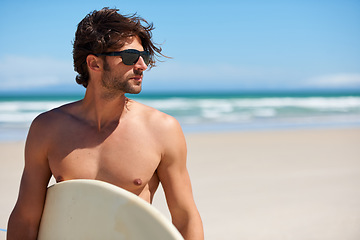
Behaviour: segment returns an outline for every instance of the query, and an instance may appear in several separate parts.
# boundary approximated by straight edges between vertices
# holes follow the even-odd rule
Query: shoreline
[[[194,125],[181,125],[184,135],[203,134],[233,133],[234,132],[238,133],[255,132],[287,131],[305,130],[314,130],[321,129],[325,130],[348,129],[355,129],[360,128],[360,121],[349,122],[345,123],[337,122],[313,123],[292,123],[286,122],[282,123],[278,123],[275,121],[271,124],[264,124],[264,122],[255,123],[249,124],[238,124],[226,123]],[[30,126],[28,127],[19,128],[11,129],[0,129],[0,144],[10,142],[25,142],[28,132]]]
[[[360,191],[358,187],[360,183],[360,127],[279,129],[274,130],[219,132],[185,133],[188,147],[188,167],[193,187],[194,197],[203,220],[205,231],[205,239],[222,239],[225,232],[228,239],[292,239],[325,239],[332,240],[343,239],[354,240],[360,238]],[[6,229],[8,217],[16,201],[23,164],[23,153],[24,141],[0,142],[0,159],[2,166],[0,170],[0,187],[4,194],[0,201],[0,229]],[[155,196],[153,205],[169,217],[161,186]],[[5,232],[0,232],[1,237]]]

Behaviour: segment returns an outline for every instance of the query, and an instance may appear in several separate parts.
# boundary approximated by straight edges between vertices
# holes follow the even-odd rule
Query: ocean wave
[[[326,98],[322,97],[300,98],[290,98],[280,98],[240,99],[232,98],[234,99],[185,99],[175,98],[156,100],[139,100],[143,103],[156,108],[165,110],[172,109],[185,109],[199,108],[203,109],[214,108],[219,108],[226,112],[232,111],[235,108],[262,108],[271,107],[275,108],[290,107],[296,107],[316,109],[333,109],[360,108],[360,97],[348,97]]]
[[[0,113],[7,112],[25,112],[29,111],[40,112],[47,111],[62,105],[66,103],[65,101],[14,101],[10,101],[6,102],[0,102]]]
[[[164,112],[173,116],[183,125],[190,125],[199,126],[202,124],[247,124],[251,123],[264,124],[271,122],[324,122],[328,121],[353,122],[360,122],[360,97],[354,96],[342,96],[340,97],[252,97],[254,98],[234,97],[211,98],[191,97],[145,98],[134,98],[135,100]],[[34,99],[30,101],[0,101],[0,127],[10,126],[20,126],[29,125],[34,118],[42,112],[55,108],[68,102],[68,99],[58,99],[54,100]]]

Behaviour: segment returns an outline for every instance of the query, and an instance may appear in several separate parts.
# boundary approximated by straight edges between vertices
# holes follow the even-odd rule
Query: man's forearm
[[[185,240],[202,240],[204,239],[204,235],[203,226],[200,216],[197,214],[195,214],[195,215],[191,217],[185,222],[180,226],[178,226],[178,229],[180,233],[181,233]]]
[[[10,217],[9,219],[7,233],[7,240],[35,240],[37,239],[38,229],[38,225],[34,226],[34,224],[27,223],[27,222],[18,217],[13,213]]]

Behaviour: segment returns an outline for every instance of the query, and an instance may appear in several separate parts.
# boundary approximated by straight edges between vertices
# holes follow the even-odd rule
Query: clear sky
[[[145,73],[143,91],[222,91],[312,89],[322,88],[329,89],[360,89],[360,0],[299,0],[295,1],[265,0],[227,1],[195,0],[170,1],[72,0],[52,1],[46,0],[18,1],[1,0],[0,5],[0,91],[24,90],[29,91],[46,91],[50,89],[61,91],[79,91],[83,88],[75,83],[72,62],[72,43],[78,22],[89,12],[106,6],[119,8],[122,14],[136,13],[154,24],[156,28],[153,33],[155,42],[162,44],[164,54],[173,57]]]

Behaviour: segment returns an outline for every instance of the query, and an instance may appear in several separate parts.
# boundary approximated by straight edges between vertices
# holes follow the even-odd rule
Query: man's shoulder
[[[136,111],[135,116],[140,117],[139,119],[142,123],[147,125],[148,129],[152,129],[154,133],[154,134],[158,135],[159,134],[164,134],[166,133],[168,135],[172,133],[176,134],[182,131],[179,123],[176,118],[166,113],[160,111],[154,108],[135,101],[131,100],[131,104],[133,104],[134,108]]]
[[[53,134],[58,131],[58,126],[61,125],[61,120],[62,122],[64,118],[63,116],[63,112],[66,107],[64,106],[60,106],[62,107],[55,108],[40,114],[32,121],[28,134],[27,140],[27,144],[28,144],[32,142],[36,142],[40,147],[40,145],[44,146],[49,144],[51,137],[55,135]]]
[[[170,128],[179,127],[179,124],[177,120],[172,116],[147,105],[131,100],[131,102],[136,108],[137,113],[135,114],[142,116],[142,118],[146,119],[146,122],[151,125],[151,127],[155,128],[158,130],[167,130]]]
[[[51,128],[56,124],[64,120],[64,118],[68,116],[70,111],[76,104],[76,102],[73,103],[65,104],[56,108],[47,111],[40,114],[33,120],[32,125],[32,126],[36,127],[35,126],[43,128]]]

